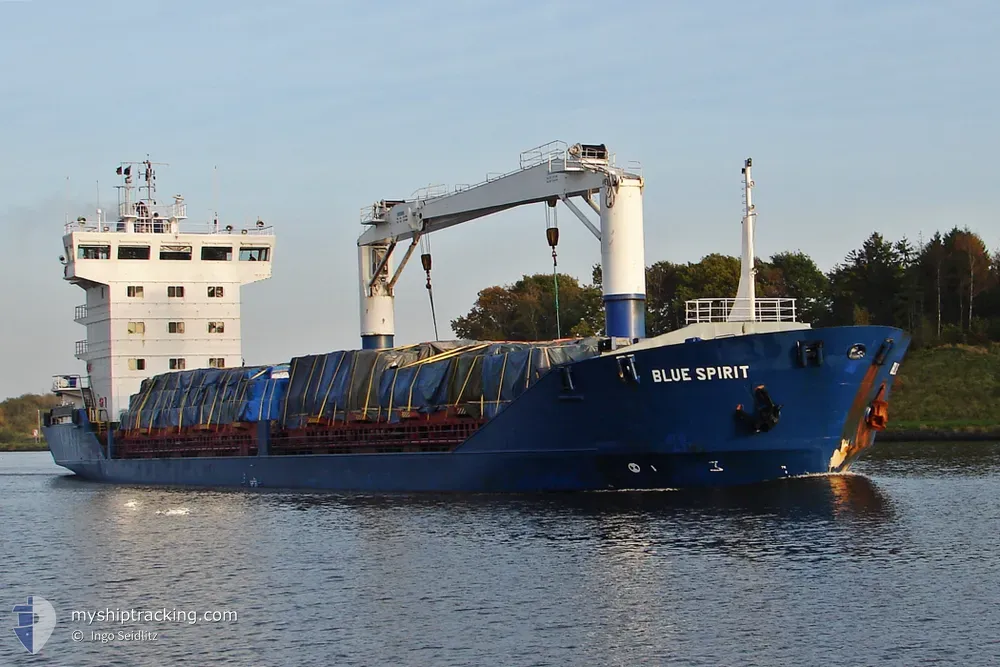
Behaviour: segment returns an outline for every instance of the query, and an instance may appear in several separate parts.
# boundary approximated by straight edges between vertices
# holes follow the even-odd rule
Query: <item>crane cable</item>
[[[421,252],[421,263],[426,275],[426,288],[428,292],[433,325],[434,331],[435,341],[440,341],[438,331],[431,279],[432,259],[430,249],[430,243],[429,234],[426,233],[420,236]]]
[[[557,339],[561,339],[561,328],[559,298],[559,289],[557,267],[557,254],[556,247],[558,243],[559,234],[555,204],[555,200],[546,203],[545,207],[546,213],[546,239],[552,250],[555,312],[556,317]]]

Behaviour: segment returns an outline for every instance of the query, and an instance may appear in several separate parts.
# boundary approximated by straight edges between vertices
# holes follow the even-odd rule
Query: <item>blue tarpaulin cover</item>
[[[199,369],[165,373],[145,379],[120,422],[125,430],[226,424],[269,420],[280,421],[285,428],[299,428],[314,420],[342,420],[348,417],[397,422],[403,413],[430,413],[454,406],[475,417],[492,417],[554,367],[599,355],[597,337],[569,340],[538,342],[497,342],[451,341],[418,344],[382,350],[354,350],[296,357],[288,364],[221,369]]]
[[[288,364],[273,366],[260,366],[223,369],[210,368],[171,372],[151,377],[142,382],[139,392],[131,396],[129,408],[121,418],[121,427],[127,430],[221,424],[279,419],[288,382]]]

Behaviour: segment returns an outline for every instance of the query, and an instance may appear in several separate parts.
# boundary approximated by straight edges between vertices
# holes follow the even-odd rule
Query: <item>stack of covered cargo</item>
[[[120,427],[125,431],[208,426],[279,419],[288,383],[288,364],[273,366],[261,366],[221,369],[211,368],[172,372],[150,377],[142,382],[139,392],[131,396],[128,410],[122,417]]]
[[[564,341],[534,342],[477,342],[461,341],[428,343],[384,350],[364,350],[344,351],[294,358],[291,363],[289,384],[281,419],[285,428],[299,428],[311,422],[341,420],[397,421],[403,417],[453,408],[469,416],[491,418],[553,367],[598,355],[598,339],[589,338]]]

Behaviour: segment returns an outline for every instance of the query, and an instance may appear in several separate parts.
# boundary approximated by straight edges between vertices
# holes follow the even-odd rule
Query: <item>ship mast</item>
[[[754,267],[755,254],[754,250],[755,220],[756,216],[752,199],[752,190],[754,186],[751,173],[752,159],[747,158],[742,169],[744,180],[744,200],[745,205],[744,216],[742,220],[742,246],[740,280],[735,302],[730,312],[729,321],[756,321],[755,275],[756,271]]]

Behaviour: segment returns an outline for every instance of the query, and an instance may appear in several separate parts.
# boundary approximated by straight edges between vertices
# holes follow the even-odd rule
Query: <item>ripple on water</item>
[[[859,474],[811,477],[740,489],[524,496],[401,495],[389,496],[139,488],[88,483],[61,474],[44,453],[0,456],[2,580],[9,605],[29,594],[42,595],[56,606],[61,621],[44,651],[56,664],[91,665],[234,664],[580,665],[687,664],[914,664],[922,661],[969,665],[994,664],[1000,655],[998,642],[1000,446],[992,444],[881,445],[855,467]],[[161,632],[157,642],[110,645],[72,642],[70,610],[122,609],[237,610],[237,623],[152,622],[134,627]],[[20,649],[10,632],[0,643],[0,664],[12,664]],[[95,629],[118,630],[108,622]]]

